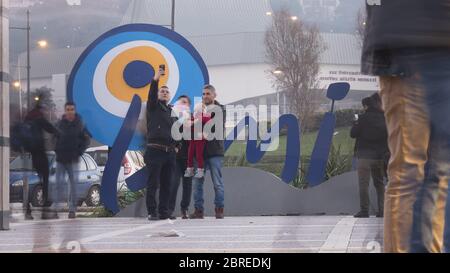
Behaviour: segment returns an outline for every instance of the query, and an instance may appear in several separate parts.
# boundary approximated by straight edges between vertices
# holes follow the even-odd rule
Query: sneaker
[[[195,209],[195,212],[194,213],[190,215],[190,219],[204,219],[204,215],[203,210]]]
[[[369,218],[369,214],[366,212],[361,211],[359,212],[353,216],[355,217],[353,218]]]
[[[204,169],[200,168],[196,170],[198,171],[197,172],[194,177],[197,178],[203,178],[204,176]]]
[[[151,214],[148,216],[148,220],[151,221],[158,221],[159,219],[158,215],[156,214]]]
[[[69,212],[68,218],[71,219],[75,219],[76,217],[76,213],[74,212]]]
[[[193,177],[194,175],[194,168],[187,168],[185,172],[184,177]]]
[[[182,210],[181,213],[181,217],[184,221],[185,220],[189,219],[188,212],[187,210]]]
[[[216,219],[224,219],[224,208],[217,208],[215,209]]]

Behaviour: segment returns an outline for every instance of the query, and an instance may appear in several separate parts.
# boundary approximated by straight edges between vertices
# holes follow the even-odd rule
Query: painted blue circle
[[[130,87],[135,88],[141,88],[146,86],[151,83],[152,79],[155,75],[155,71],[151,65],[143,61],[137,60],[128,64],[125,68],[123,72],[123,77],[125,81]]]
[[[136,41],[153,41],[163,46],[174,56],[179,72],[179,86],[173,90],[173,99],[183,94],[188,95],[193,101],[195,97],[201,97],[203,85],[209,83],[209,77],[207,68],[199,53],[195,49],[184,37],[164,27],[146,24],[132,24],[119,27],[109,31],[101,36],[88,47],[81,55],[74,67],[69,78],[67,95],[70,101],[74,101],[77,105],[77,111],[82,117],[88,129],[96,140],[104,145],[113,146],[117,136],[124,121],[124,117],[117,116],[104,109],[98,102],[94,94],[94,88],[93,81],[97,66],[104,56],[111,50],[125,43]],[[128,149],[133,150],[139,150],[145,148],[145,137],[141,132],[136,131]]]

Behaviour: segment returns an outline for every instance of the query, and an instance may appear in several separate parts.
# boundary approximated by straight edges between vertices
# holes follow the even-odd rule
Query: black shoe
[[[358,213],[354,215],[354,218],[369,218],[369,214],[367,212],[363,212],[362,211],[358,212]]]
[[[376,216],[376,218],[384,218],[384,213],[377,213]]]
[[[42,214],[41,219],[44,220],[52,220],[59,219],[59,217],[57,213],[58,212],[51,212],[46,211],[42,212]]]
[[[177,218],[177,217],[172,215],[172,216],[169,217],[170,220],[176,220]]]
[[[151,221],[155,221],[159,220],[159,218],[157,214],[151,214],[148,216],[148,220]]]
[[[159,218],[159,220],[166,220],[170,218],[169,216],[165,215],[161,215]]]
[[[34,220],[34,219],[31,213],[26,213],[25,216],[25,220]]]

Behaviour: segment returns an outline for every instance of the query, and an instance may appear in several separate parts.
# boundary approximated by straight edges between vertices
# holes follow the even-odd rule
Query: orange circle
[[[168,69],[168,65],[163,55],[157,49],[147,46],[142,46],[129,49],[121,53],[111,62],[106,75],[106,80],[107,88],[113,96],[122,101],[131,102],[134,95],[139,95],[143,102],[147,101],[150,84],[141,88],[133,88],[126,83],[123,77],[123,72],[126,66],[130,63],[137,60],[146,62],[152,66],[156,70],[160,65],[164,64],[166,68],[166,72],[165,76],[162,76],[159,82],[161,86],[167,84],[169,72]]]

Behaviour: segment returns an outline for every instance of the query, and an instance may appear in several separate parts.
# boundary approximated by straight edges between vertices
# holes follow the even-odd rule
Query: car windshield
[[[95,161],[97,164],[97,165],[102,167],[106,166],[106,165],[108,158],[108,152],[106,151],[95,151],[93,152],[87,152]]]
[[[22,155],[15,158],[10,164],[10,170],[13,171],[31,171],[33,170],[31,156],[28,154],[24,155]],[[49,162],[52,162],[54,156],[52,155],[47,155]]]

